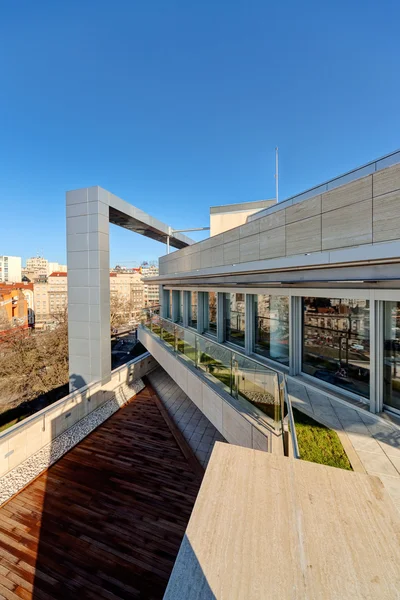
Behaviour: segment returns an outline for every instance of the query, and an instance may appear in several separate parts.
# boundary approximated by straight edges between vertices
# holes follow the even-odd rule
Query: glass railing
[[[282,433],[285,445],[288,446],[290,435],[292,451],[290,455],[298,456],[295,428],[284,374],[266,366],[259,362],[193,331],[160,316],[158,308],[143,309],[142,324],[165,343],[172,348],[174,352],[189,361],[198,369],[204,372],[215,383],[234,398],[247,401],[264,413],[271,421],[276,432]]]

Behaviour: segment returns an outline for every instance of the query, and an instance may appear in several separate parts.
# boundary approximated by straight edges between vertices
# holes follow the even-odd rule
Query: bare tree
[[[0,407],[0,411],[33,399],[67,383],[68,379],[68,342],[67,323],[64,322],[51,331],[41,332],[36,332],[27,329],[15,328],[0,342],[0,397],[3,401]]]
[[[133,305],[131,301],[115,293],[111,295],[110,300],[110,324],[112,328],[117,327],[126,323],[131,319],[133,311]]]

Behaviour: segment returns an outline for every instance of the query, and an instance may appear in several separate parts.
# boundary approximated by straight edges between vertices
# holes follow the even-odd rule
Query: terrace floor
[[[166,372],[161,366],[147,377],[171,417],[203,467],[206,468],[216,441],[225,442],[225,439],[176,383]]]
[[[105,598],[111,600],[134,598],[158,599],[162,598],[202,480],[202,469],[194,455],[161,406],[151,387],[147,387],[42,475],[0,509],[0,598],[23,599]]]
[[[390,420],[379,415],[373,415],[365,410],[346,402],[341,402],[332,395],[325,394],[319,389],[314,389],[302,383],[299,378],[295,379],[288,377],[288,390],[292,405],[327,426],[337,431],[354,469],[366,473],[379,476],[397,508],[400,512],[400,427],[394,420]]]

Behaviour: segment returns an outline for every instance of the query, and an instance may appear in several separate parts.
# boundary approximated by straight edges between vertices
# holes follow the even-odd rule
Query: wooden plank
[[[173,565],[199,489],[203,472],[171,425],[171,419],[159,406],[159,401],[153,389],[146,388],[38,478],[0,509],[0,596],[21,600],[77,597],[117,599],[122,598],[162,598]]]

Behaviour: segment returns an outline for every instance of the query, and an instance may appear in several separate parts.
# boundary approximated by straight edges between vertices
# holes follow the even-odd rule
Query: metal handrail
[[[239,370],[237,362],[238,355],[256,367],[255,375],[260,368],[266,373],[270,373],[276,376],[278,397],[274,394],[275,417],[274,420],[280,431],[285,435],[285,421],[289,421],[290,434],[292,441],[293,456],[299,459],[299,454],[292,408],[288,394],[285,374],[272,367],[267,366],[261,362],[255,359],[230,348],[224,344],[213,340],[208,337],[163,317],[159,316],[158,321],[160,328],[160,340],[162,337],[163,323],[168,324],[168,329],[173,328],[170,332],[174,337],[173,346],[174,352],[178,352],[177,343],[179,334],[177,329],[186,331],[193,336],[194,344],[194,358],[193,362],[196,368],[199,368],[198,347],[198,341],[209,343],[229,353],[230,357],[230,371],[231,375],[230,394],[232,397],[237,398],[239,393],[239,387],[238,382]],[[141,323],[153,332],[152,310],[145,309],[148,314],[150,323],[147,326],[145,322]],[[287,411],[287,417],[284,416],[284,409],[286,405]]]
[[[171,319],[159,316],[159,318],[171,324],[185,329],[194,335],[199,337],[218,346],[235,354],[235,352],[240,355],[247,360],[265,369],[273,372],[281,376],[283,373],[272,366],[267,365],[251,356],[246,355],[241,353],[239,349],[236,351],[231,348],[225,344],[212,339],[208,336],[200,334],[192,328],[186,328],[183,324],[174,322]]]
[[[283,377],[283,384],[285,397],[287,398],[286,404],[287,408],[287,418],[289,425],[289,429],[291,438],[293,454],[293,458],[300,459],[300,454],[297,437],[294,417],[292,407],[287,388],[287,384],[286,377]]]

